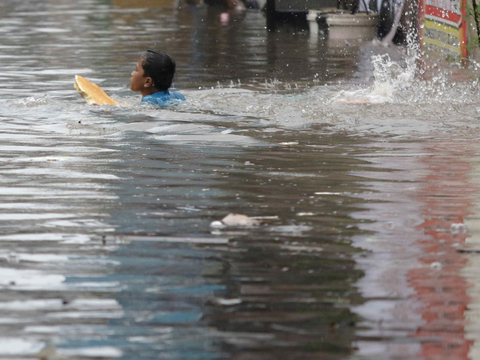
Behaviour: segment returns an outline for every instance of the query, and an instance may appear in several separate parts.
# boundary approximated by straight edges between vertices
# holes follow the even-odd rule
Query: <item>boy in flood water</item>
[[[169,90],[172,84],[175,73],[176,65],[175,61],[170,55],[163,51],[151,50],[147,50],[139,59],[134,70],[131,74],[131,91],[140,92],[142,96],[142,102],[148,103],[152,103],[161,107],[165,107],[178,104],[178,102],[185,100],[184,96],[177,91]]]

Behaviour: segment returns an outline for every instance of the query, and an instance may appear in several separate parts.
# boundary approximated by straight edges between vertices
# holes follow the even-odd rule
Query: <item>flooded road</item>
[[[362,43],[344,44],[312,36],[304,26],[286,24],[268,33],[262,12],[231,12],[228,23],[220,22],[221,9],[183,6],[178,9],[170,1],[57,1],[7,0],[0,4],[0,349],[0,359],[359,359],[480,359],[479,290],[480,245],[479,136],[480,93],[476,69],[451,68],[443,72],[423,66],[413,50]],[[188,98],[185,104],[166,111],[139,105],[140,97],[129,90],[129,76],[141,52],[154,46],[168,51],[177,59],[178,78],[174,86]],[[75,73],[99,84],[124,107],[89,107],[73,88]],[[260,218],[261,225],[249,228],[217,228],[210,226],[231,212]]]

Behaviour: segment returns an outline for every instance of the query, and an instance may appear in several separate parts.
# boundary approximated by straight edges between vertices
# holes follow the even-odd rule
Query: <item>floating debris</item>
[[[295,215],[300,216],[314,216],[315,214],[316,213],[308,212],[300,212]]]
[[[214,221],[209,225],[214,228],[237,227],[251,227],[260,225],[260,220],[252,218],[245,215],[231,213],[226,216],[220,221]]]
[[[233,298],[229,299],[223,298],[214,298],[210,300],[211,303],[215,305],[226,306],[233,306],[238,305],[242,303],[242,300],[239,298]]]
[[[289,146],[298,145],[299,143],[295,141],[293,142],[281,142],[280,145]]]

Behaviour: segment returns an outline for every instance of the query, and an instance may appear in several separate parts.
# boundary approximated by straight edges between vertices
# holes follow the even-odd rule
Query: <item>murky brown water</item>
[[[424,71],[403,48],[387,48],[366,43],[340,43],[313,37],[303,25],[280,25],[276,32],[268,32],[261,12],[230,13],[229,24],[220,23],[221,9],[185,6],[177,10],[170,1],[4,1],[0,7],[0,359],[239,359],[475,359],[479,357],[478,301],[479,233],[479,94],[476,70]],[[140,53],[151,46],[167,50],[178,60],[177,88],[187,97],[187,103],[169,111],[138,105],[139,97],[128,90],[129,76]],[[120,108],[88,107],[72,87],[75,73],[101,84],[115,99],[130,106]],[[264,218],[259,227],[216,229],[209,224],[232,212]],[[376,104],[345,104],[341,99],[371,101]],[[387,53],[392,57],[383,59],[370,57]]]

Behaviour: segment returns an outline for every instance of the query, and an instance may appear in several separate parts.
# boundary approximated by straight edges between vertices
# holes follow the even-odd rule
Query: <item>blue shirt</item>
[[[146,96],[142,98],[141,102],[145,102],[152,103],[161,107],[166,107],[170,106],[175,105],[180,101],[185,101],[185,97],[177,91],[170,90],[165,91],[159,91],[152,94]]]

